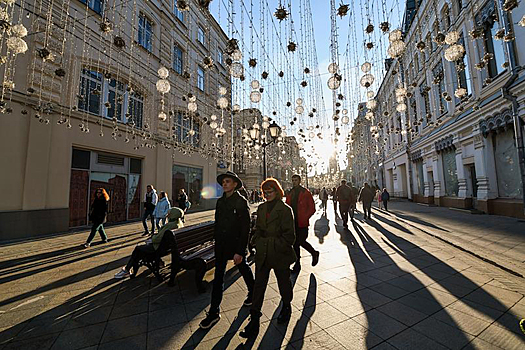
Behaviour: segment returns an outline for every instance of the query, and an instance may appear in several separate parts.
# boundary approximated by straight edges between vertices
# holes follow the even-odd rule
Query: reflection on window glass
[[[184,166],[174,165],[172,169],[172,197],[173,201],[176,201],[179,192],[182,187],[185,190],[189,200],[192,208],[198,208],[202,206],[202,198],[201,193],[203,186],[203,170],[199,168],[188,167]]]
[[[443,167],[445,187],[445,196],[452,196],[456,197],[458,194],[458,182],[457,173],[456,158],[456,154],[454,149],[448,149],[441,152],[442,154]]]
[[[514,131],[512,128],[497,134],[493,135],[494,152],[496,167],[499,197],[510,198],[514,198],[518,199],[523,197],[521,192],[522,186],[517,153],[514,138]]]

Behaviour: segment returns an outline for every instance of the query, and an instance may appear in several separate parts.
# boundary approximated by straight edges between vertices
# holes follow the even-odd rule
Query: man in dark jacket
[[[373,200],[375,195],[373,191],[370,187],[368,183],[365,182],[363,188],[361,188],[359,195],[359,201],[363,202],[364,219],[370,219],[371,217],[371,208]]]
[[[248,289],[248,295],[243,305],[249,307],[252,303],[252,295],[254,283],[254,278],[253,273],[247,263],[245,258],[247,247],[250,228],[250,213],[247,200],[236,191],[242,187],[242,180],[234,173],[229,171],[226,173],[222,174],[217,177],[217,182],[222,185],[224,192],[223,196],[217,201],[215,216],[215,270],[210,309],[206,317],[200,324],[200,328],[207,329],[211,327],[220,320],[219,309],[223,294],[224,276],[228,260],[233,260],[244,280]]]
[[[336,197],[339,204],[339,208],[343,222],[343,226],[348,229],[348,215],[350,210],[351,221],[353,219],[355,206],[356,202],[356,198],[353,192],[351,187],[348,186],[346,180],[341,180],[341,186],[339,186],[336,192]]]

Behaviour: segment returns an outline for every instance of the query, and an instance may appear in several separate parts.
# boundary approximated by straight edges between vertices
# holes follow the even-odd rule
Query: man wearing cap
[[[234,173],[229,171],[217,177],[217,182],[222,185],[224,191],[223,195],[217,202],[215,216],[215,270],[210,308],[205,319],[200,324],[200,328],[207,329],[211,327],[220,320],[220,304],[222,300],[224,283],[224,276],[228,260],[233,260],[247,285],[248,293],[247,297],[243,304],[245,306],[250,306],[252,303],[252,295],[254,283],[254,278],[252,270],[248,265],[245,257],[247,248],[250,226],[250,213],[247,200],[236,191],[243,186],[241,179]]]

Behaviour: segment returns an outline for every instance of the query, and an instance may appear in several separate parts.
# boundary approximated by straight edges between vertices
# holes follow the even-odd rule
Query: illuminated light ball
[[[234,104],[232,108],[233,111],[235,112],[239,112],[240,110],[241,109],[239,104]]]
[[[297,98],[296,103],[298,105],[302,105],[303,103],[303,99],[301,98]]]
[[[348,116],[343,116],[342,120],[341,118],[341,123],[345,125],[349,124],[350,119],[349,118]]]
[[[22,39],[18,37],[11,37],[7,39],[6,44],[8,49],[14,54],[21,54],[25,53],[28,49],[27,43]]]
[[[189,101],[192,102],[196,102],[196,96],[194,95],[190,97],[189,96]]]
[[[169,75],[169,71],[166,67],[162,67],[158,69],[158,76],[162,79],[167,79]]]
[[[368,92],[367,90],[367,97],[370,99],[374,98],[375,94],[373,90],[369,90]]]
[[[361,86],[365,87],[366,88],[370,87],[373,83],[375,79],[375,77],[371,74],[367,73],[361,77],[360,82]]]
[[[242,52],[238,49],[237,49],[232,53],[231,58],[236,61],[240,61],[241,60],[243,56],[242,57]]]
[[[283,143],[284,142],[280,141],[277,143],[278,147],[283,147]]]
[[[259,103],[261,100],[261,93],[258,91],[252,91],[250,95],[250,101],[254,103]]]
[[[22,38],[26,36],[27,36],[28,32],[26,28],[23,24],[17,24],[13,26],[10,29],[12,36]]]
[[[157,91],[161,93],[161,94],[165,94],[169,92],[171,88],[169,81],[165,79],[161,79],[157,81],[156,86]]]
[[[366,62],[361,65],[361,69],[363,73],[368,73],[371,69],[372,65],[370,64],[372,63]]]
[[[260,145],[258,144],[257,143],[254,147],[254,149],[258,151],[259,149],[260,151]]]
[[[260,84],[258,80],[253,80],[251,83],[252,90],[253,89],[258,89],[260,86]]]
[[[404,97],[402,96],[397,96],[396,99],[397,103],[404,103]]]
[[[212,121],[216,121],[217,120],[217,116],[215,115],[211,115],[210,118]]]
[[[222,97],[218,99],[217,104],[221,109],[226,109],[228,106],[228,99],[226,97]]]
[[[188,110],[191,112],[196,112],[197,110],[197,103],[193,102],[189,102],[191,103],[188,103]]]
[[[460,38],[460,35],[458,31],[453,30],[446,35],[445,40],[446,44],[451,45],[455,44]]]
[[[304,149],[304,145],[301,141],[299,144],[298,142],[298,148],[300,149]]]
[[[330,63],[330,65],[328,67],[328,72],[333,74],[338,72],[338,67],[337,63]]]
[[[222,96],[227,94],[227,89],[225,87],[221,86],[219,89],[219,95],[221,95]]]
[[[369,101],[368,101],[366,105],[366,107],[370,110],[375,110],[377,107],[377,101],[373,99]]]
[[[304,111],[304,107],[302,105],[298,105],[297,107],[296,105],[295,112],[298,114],[302,114]]]
[[[238,62],[234,62],[230,67],[230,74],[235,78],[240,78],[244,73],[244,68],[242,64]]]
[[[389,34],[389,41],[392,42],[398,41],[401,40],[402,36],[402,34],[401,30],[397,29],[392,31]]]
[[[166,121],[167,117],[166,113],[163,111],[161,111],[158,115],[158,119],[161,121]]]
[[[369,112],[365,114],[365,118],[368,120],[369,120],[373,119],[374,115],[372,112]]]
[[[402,41],[400,40],[396,40],[398,41],[391,42],[391,43],[387,51],[390,57],[394,58],[398,58],[399,57],[404,53],[406,48],[406,44]]]
[[[264,129],[268,129],[270,125],[269,121],[263,121],[262,124],[262,128]]]
[[[188,132],[190,136],[194,136],[196,132],[194,131],[196,130],[191,129],[193,130],[189,130],[189,132]]]
[[[341,83],[342,82],[335,77],[333,76],[329,78],[327,84],[329,89],[334,90],[338,89],[340,87]]]
[[[405,112],[407,108],[406,104],[402,103],[401,103],[396,106],[396,110],[399,112]]]
[[[455,44],[448,47],[445,51],[445,52],[444,56],[447,61],[454,62],[460,60],[465,54],[465,48],[460,44]]]
[[[282,131],[281,134],[282,137],[286,137],[287,135],[286,131]]]
[[[315,132],[311,131],[309,133],[309,138],[311,139],[315,138]]]
[[[467,90],[465,88],[461,88],[461,87],[455,90],[455,94],[454,94],[456,97],[461,99],[462,98],[467,95]]]

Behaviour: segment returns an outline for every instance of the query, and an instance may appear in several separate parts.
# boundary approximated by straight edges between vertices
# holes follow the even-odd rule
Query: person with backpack
[[[160,199],[157,204],[153,213],[153,215],[155,218],[155,222],[157,230],[159,231],[160,229],[159,223],[162,221],[162,225],[164,226],[166,224],[167,218],[168,213],[171,207],[171,205],[167,197],[166,193],[164,191],[160,192]]]
[[[350,217],[353,221],[356,198],[353,192],[351,187],[348,186],[346,180],[342,180],[341,183],[336,192],[337,201],[339,202],[339,210],[340,210],[344,228],[348,228],[348,217],[350,211]]]
[[[384,188],[382,193],[381,194],[381,199],[383,203],[383,205],[386,211],[388,211],[388,202],[390,198],[389,192],[388,192],[386,188]]]
[[[108,202],[110,198],[108,194],[104,188],[98,188],[95,193],[95,198],[91,206],[89,217],[90,221],[93,223],[90,234],[86,242],[83,246],[86,248],[90,247],[92,241],[97,231],[99,232],[101,238],[103,243],[107,243],[108,239],[104,229],[103,224],[106,220],[108,212]]]
[[[158,199],[156,191],[152,185],[147,185],[147,191],[145,195],[144,208],[144,213],[142,218],[142,222],[144,227],[145,232],[144,232],[143,236],[149,235],[147,224],[147,219],[149,215],[151,222],[151,227],[152,225],[151,231],[152,235],[155,231],[154,217],[153,213],[155,209]]]
[[[224,279],[227,263],[229,260],[233,260],[244,280],[248,290],[248,294],[243,304],[245,306],[251,306],[254,286],[254,275],[246,260],[246,256],[250,226],[250,212],[247,200],[237,192],[243,185],[241,179],[234,173],[229,171],[216,177],[217,182],[222,185],[224,192],[221,198],[217,200],[215,215],[215,230],[214,235],[215,243],[214,247],[215,251],[215,270],[210,308],[205,319],[201,321],[199,325],[201,329],[206,329],[210,328],[220,320],[220,305],[223,297]]]

